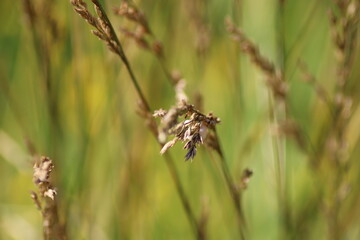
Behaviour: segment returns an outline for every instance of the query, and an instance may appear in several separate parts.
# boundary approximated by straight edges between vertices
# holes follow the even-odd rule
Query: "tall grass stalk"
[[[135,21],[141,27],[145,29],[145,34],[140,36],[133,33],[126,29],[122,29],[122,32],[127,36],[135,40],[135,41],[140,48],[151,51],[158,60],[165,75],[169,81],[177,95],[177,99],[185,97],[181,86],[183,81],[181,74],[176,72],[170,73],[171,72],[168,67],[167,57],[163,50],[163,46],[161,42],[157,40],[155,35],[151,29],[150,25],[142,12],[135,5],[125,1],[120,7],[114,11],[118,15],[123,16],[131,21]],[[213,130],[215,133],[214,142],[213,146],[209,146],[218,153],[220,158],[220,166],[221,173],[225,180],[226,185],[232,198],[232,202],[235,208],[235,212],[237,217],[238,229],[240,233],[241,239],[245,239],[246,234],[245,233],[246,227],[244,214],[242,209],[241,198],[241,191],[234,181],[220,145],[220,139],[217,134],[215,126]],[[203,21],[203,16],[200,16],[193,5],[195,3],[187,3],[187,11],[190,15],[191,21],[196,22],[197,34],[198,41],[205,38],[202,34],[206,34],[199,29],[206,30]],[[197,50],[201,57],[205,53],[205,47]],[[149,44],[144,35],[148,35],[154,43]],[[202,115],[198,110],[196,113]],[[148,47],[151,45],[154,47],[152,48]]]
[[[80,0],[72,0],[71,2],[74,6],[75,11],[79,13],[88,23],[97,29],[97,31],[93,31],[94,34],[106,42],[110,50],[118,55],[125,66],[135,89],[140,99],[140,111],[143,111],[143,115],[146,119],[149,128],[157,140],[157,128],[152,116],[150,106],[143,93],[123,49],[121,44],[107,15],[100,3],[96,0],[91,0],[95,7],[96,12],[98,16],[98,20],[91,15],[88,11],[84,2]],[[198,222],[192,209],[188,198],[186,195],[174,163],[170,155],[166,153],[165,158],[167,166],[176,187],[177,192],[180,198],[189,222],[197,239],[203,239],[205,235],[201,232],[201,228],[199,227]],[[164,144],[158,142],[161,146]]]

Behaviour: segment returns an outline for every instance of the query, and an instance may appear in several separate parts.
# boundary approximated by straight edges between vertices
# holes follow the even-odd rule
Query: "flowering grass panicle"
[[[220,119],[216,117],[211,113],[205,115],[194,108],[194,106],[186,103],[185,101],[180,101],[177,105],[172,107],[167,111],[161,109],[154,112],[154,117],[161,117],[161,123],[159,127],[159,141],[164,143],[169,135],[175,136],[172,140],[168,141],[160,151],[162,155],[178,141],[185,142],[184,149],[189,150],[185,156],[185,160],[193,159],[195,157],[197,150],[197,145],[204,144],[207,138],[209,130],[213,130],[216,124],[220,123]],[[178,119],[182,117],[182,121]]]

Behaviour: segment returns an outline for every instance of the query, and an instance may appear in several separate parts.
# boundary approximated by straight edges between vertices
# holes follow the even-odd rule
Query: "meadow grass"
[[[360,209],[359,133],[359,60],[358,35],[360,5],[358,1],[342,0],[332,1],[246,0],[150,1],[70,1],[21,0],[16,2],[2,1],[0,7],[2,22],[0,29],[0,180],[3,184],[0,193],[0,239],[145,239],[360,239],[359,219]]]

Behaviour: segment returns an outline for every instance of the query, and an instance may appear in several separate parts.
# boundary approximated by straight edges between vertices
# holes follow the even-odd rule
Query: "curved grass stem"
[[[235,207],[238,225],[238,229],[242,240],[246,239],[245,235],[246,229],[246,223],[242,207],[241,200],[241,193],[239,189],[237,189],[236,185],[231,175],[229,168],[222,150],[219,138],[216,129],[214,129],[214,130],[218,144],[218,148],[217,151],[220,157],[220,164],[222,173],[224,176],[226,184],[231,196],[234,207]]]
[[[98,0],[91,0],[95,7],[95,9],[99,18],[94,18],[87,9],[85,4],[80,0],[72,0],[75,11],[79,13],[88,23],[97,29],[96,34],[92,32],[102,40],[106,42],[110,50],[117,54],[125,65],[126,69],[130,76],[132,83],[135,88],[136,92],[139,97],[146,116],[152,116],[151,108],[148,102],[132,69],[130,63],[123,50],[122,46],[106,13],[102,6]],[[205,235],[202,233],[189,200],[185,193],[184,188],[180,180],[179,175],[173,160],[169,154],[164,155],[164,157],[169,171],[176,187],[177,192],[180,198],[181,202],[194,233],[196,239],[203,240]],[[149,128],[154,135],[158,140],[156,132],[152,127],[155,125],[149,124]],[[157,140],[161,146],[162,144]],[[148,120],[152,119],[145,119]]]

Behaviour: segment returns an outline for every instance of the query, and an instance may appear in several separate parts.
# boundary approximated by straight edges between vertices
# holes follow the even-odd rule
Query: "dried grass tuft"
[[[215,129],[216,124],[220,123],[220,118],[215,117],[211,114],[205,115],[194,108],[194,106],[187,104],[184,100],[180,98],[181,101],[178,102],[177,106],[174,106],[167,111],[161,110],[155,111],[154,116],[161,116],[161,123],[159,127],[159,135],[158,137],[159,141],[165,141],[167,137],[171,135],[176,136],[164,145],[160,152],[163,154],[170,148],[175,145],[176,142],[180,140],[180,141],[185,142],[184,149],[189,150],[185,156],[186,161],[195,157],[197,150],[197,145],[204,144],[207,140],[208,132]],[[184,116],[183,120],[179,122],[179,118],[183,117]]]
[[[56,197],[57,195],[57,191],[51,182],[50,175],[54,168],[54,165],[51,159],[47,157],[41,157],[34,165],[33,181],[38,188],[38,192],[31,192],[31,196],[35,204],[40,211],[42,215],[43,219],[43,225],[44,239],[48,240],[51,239],[56,239],[63,240],[67,239],[65,230],[64,225],[60,223],[58,212],[58,206]]]

